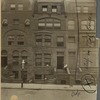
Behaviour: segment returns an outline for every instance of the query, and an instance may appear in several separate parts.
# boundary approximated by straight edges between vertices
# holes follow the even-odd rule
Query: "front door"
[[[63,69],[64,65],[64,56],[57,56],[57,69]]]

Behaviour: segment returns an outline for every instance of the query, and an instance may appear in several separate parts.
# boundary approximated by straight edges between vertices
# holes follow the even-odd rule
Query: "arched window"
[[[1,67],[6,67],[8,62],[7,61],[7,51],[6,50],[2,50],[1,53]]]
[[[38,28],[42,30],[47,29],[47,30],[56,29],[60,29],[61,27],[61,21],[59,19],[51,18],[42,18],[44,19],[39,19],[38,22]]]

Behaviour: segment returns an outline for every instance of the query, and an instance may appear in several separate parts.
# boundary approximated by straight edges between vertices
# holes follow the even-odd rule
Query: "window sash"
[[[18,10],[23,10],[23,4],[18,4]]]
[[[81,11],[81,7],[77,7],[77,12],[80,13]]]
[[[83,7],[83,11],[84,13],[88,13],[88,7]]]
[[[42,11],[45,12],[49,9],[48,8],[47,6],[42,6]]]
[[[14,10],[16,6],[15,4],[10,4],[11,11],[12,10]]]
[[[52,12],[55,12],[53,13],[57,12],[57,8],[52,8]]]
[[[45,27],[45,23],[38,23],[38,26],[41,27]]]
[[[64,37],[57,37],[57,42],[64,42]]]
[[[54,27],[61,27],[61,24],[59,23],[54,23]]]
[[[53,27],[53,23],[46,23],[46,27],[48,27],[52,28]]]

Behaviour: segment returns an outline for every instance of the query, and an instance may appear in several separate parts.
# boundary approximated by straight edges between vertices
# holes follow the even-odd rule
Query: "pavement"
[[[24,84],[22,89],[21,87],[21,83],[1,83],[1,100],[96,100],[97,92],[93,93],[88,93],[85,91],[83,89],[81,85],[76,85],[78,86],[74,85],[72,86],[68,85],[64,85],[48,84]],[[92,86],[92,89],[96,89],[96,86]]]
[[[50,90],[83,90],[82,85],[72,85],[74,86],[67,85],[63,85],[49,84],[28,84],[24,83],[23,85],[23,89],[34,89],[39,90],[37,89]],[[1,88],[11,88],[14,89],[12,88],[16,89],[20,89],[21,87],[21,83],[1,83]],[[92,86],[92,90],[96,90],[97,88],[97,86]],[[90,90],[90,87],[89,86],[85,87],[89,90]]]

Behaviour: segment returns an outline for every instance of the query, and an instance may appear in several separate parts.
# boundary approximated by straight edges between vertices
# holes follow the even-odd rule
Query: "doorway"
[[[64,56],[57,56],[57,69],[63,69],[64,65]]]

